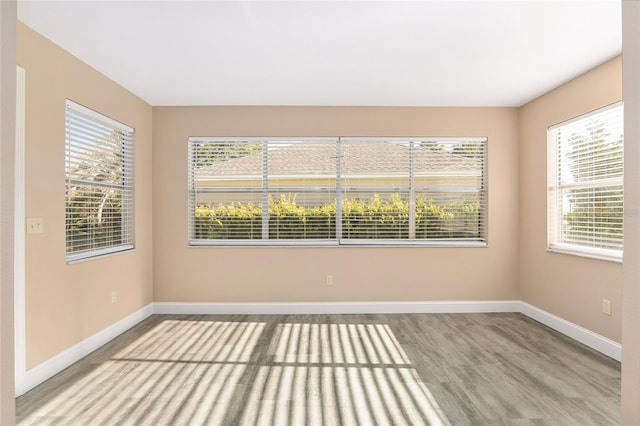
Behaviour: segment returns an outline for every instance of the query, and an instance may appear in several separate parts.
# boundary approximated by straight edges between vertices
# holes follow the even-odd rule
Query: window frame
[[[129,251],[135,249],[135,211],[134,170],[135,166],[134,147],[135,129],[100,113],[66,98],[65,103],[65,256],[67,264]],[[83,250],[69,251],[70,229],[70,210],[72,201],[70,187],[80,185],[99,190],[109,188],[120,191],[120,232],[119,241],[111,241],[104,245],[90,247]],[[73,154],[80,146],[89,153],[103,153],[114,154],[120,157],[120,175],[116,175],[118,182],[114,183],[87,179],[73,178],[70,173],[72,161],[76,160],[78,154]],[[88,137],[81,134],[83,130],[88,130],[89,126],[106,131],[110,131],[117,135],[118,144],[111,150],[101,150],[101,141],[99,137]],[[80,118],[90,124],[77,126],[71,124]],[[79,141],[84,138],[84,142]]]
[[[600,188],[620,186],[624,194],[624,177],[622,173],[617,177],[600,177],[585,181],[569,183],[560,183],[561,176],[560,163],[567,162],[567,158],[561,160],[560,155],[561,148],[556,133],[564,127],[600,116],[618,108],[620,109],[619,122],[615,120],[614,124],[618,124],[621,131],[623,131],[623,102],[619,101],[575,117],[548,127],[547,134],[547,164],[548,170],[547,175],[547,251],[555,253],[577,256],[621,263],[623,254],[623,241],[621,241],[621,249],[616,249],[584,245],[573,242],[567,242],[563,230],[564,217],[569,211],[563,207],[562,197],[566,191],[581,189],[589,189],[596,190]],[[624,162],[624,143],[622,145],[622,162]],[[622,214],[624,213],[624,195],[623,199]]]
[[[192,247],[229,246],[356,246],[378,247],[399,246],[444,247],[488,247],[488,137],[482,137],[195,137],[188,138],[188,237],[188,245]],[[304,239],[201,239],[195,238],[195,212],[197,191],[195,187],[193,148],[194,143],[203,141],[220,142],[237,142],[300,141],[314,141],[335,143],[336,149],[336,175],[335,198],[336,206],[342,206],[342,200],[344,196],[342,185],[343,180],[341,162],[342,153],[341,144],[345,142],[355,142],[363,140],[369,141],[398,142],[447,141],[457,141],[461,142],[470,141],[482,143],[482,160],[479,175],[482,183],[479,192],[482,198],[481,223],[479,227],[481,234],[478,241],[468,240],[438,239],[346,239],[342,237],[342,208],[336,208],[335,217],[335,238],[318,240]],[[268,222],[268,213],[263,209],[263,225]],[[265,168],[261,173],[264,180],[269,179]],[[263,201],[269,189],[261,188]],[[413,192],[413,165],[411,165],[411,188]],[[268,155],[263,148],[263,157]],[[269,232],[263,230],[263,236]],[[263,164],[267,163],[263,158]]]

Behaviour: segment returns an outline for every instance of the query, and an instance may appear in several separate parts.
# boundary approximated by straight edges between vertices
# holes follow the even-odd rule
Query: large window
[[[548,237],[550,250],[607,259],[620,260],[622,256],[623,242],[623,105],[618,103],[549,128],[549,166]]]
[[[71,261],[126,250],[133,248],[133,129],[71,101],[66,102],[66,251],[67,261]]]
[[[308,138],[296,139],[244,138],[194,138],[189,139],[190,245],[226,244],[395,244],[486,245],[487,192],[486,183],[486,138]]]

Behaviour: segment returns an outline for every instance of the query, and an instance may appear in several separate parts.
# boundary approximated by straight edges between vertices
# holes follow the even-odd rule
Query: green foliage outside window
[[[67,252],[72,253],[92,249],[97,249],[122,243],[122,217],[121,198],[122,190],[107,189],[85,185],[72,188],[66,211],[67,217]]]
[[[114,131],[97,142],[94,150],[84,156],[77,155],[80,161],[70,163],[67,167],[66,226],[66,253],[73,253],[99,249],[118,245],[124,243],[122,202],[123,188],[123,153],[114,150],[110,146],[121,144],[119,134]]]
[[[622,249],[623,231],[623,185],[597,186],[597,181],[622,177],[623,153],[623,136],[612,137],[606,130],[605,124],[598,120],[593,120],[585,125],[583,132],[570,135],[568,142],[571,149],[567,155],[570,162],[570,171],[576,182],[591,182],[593,186],[568,190],[568,198],[571,208],[565,213],[563,224],[565,238],[569,241],[578,241],[584,245],[613,249]]]
[[[342,234],[344,239],[409,239],[409,201],[397,193],[384,200],[378,193],[368,199],[356,198],[342,199]],[[279,198],[270,195],[268,204],[269,214],[269,239],[336,239],[336,207],[334,202],[318,206],[304,206],[297,203],[295,195],[281,193]],[[476,200],[462,200],[444,204],[438,204],[419,193],[416,198],[415,217],[416,239],[476,239],[480,237],[481,221],[480,203]],[[226,240],[230,239],[253,240],[262,239],[262,207],[257,203],[236,203],[212,205],[198,205],[195,210],[195,238],[205,240]]]

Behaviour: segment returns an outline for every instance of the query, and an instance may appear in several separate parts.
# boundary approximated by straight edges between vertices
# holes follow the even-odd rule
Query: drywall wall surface
[[[618,101],[622,99],[622,77],[621,58],[617,57],[520,108],[519,117],[520,167],[520,276],[519,281],[522,300],[535,306],[618,342],[621,338],[622,278],[622,264],[613,262],[549,252],[547,246],[547,127]],[[612,300],[612,316],[607,316],[602,313],[602,299]]]
[[[152,129],[152,107],[21,23],[18,29],[18,64],[26,69],[26,139],[25,156],[26,178],[25,209],[27,217],[43,218],[44,233],[26,235],[26,364],[29,369],[101,330],[152,302],[153,294],[152,271],[151,159]],[[65,261],[65,102],[67,98],[135,128],[135,250],[128,252],[70,264]],[[117,291],[117,303],[111,303],[111,291]]]
[[[517,298],[518,181],[517,108],[305,107],[195,107],[154,107],[153,113],[154,297],[157,302],[289,302],[370,301],[480,300],[503,300]],[[488,181],[489,189],[488,236],[489,246],[484,248],[376,247],[188,247],[188,228],[187,140],[191,136],[488,136]],[[333,275],[333,286],[326,286],[326,275]]]

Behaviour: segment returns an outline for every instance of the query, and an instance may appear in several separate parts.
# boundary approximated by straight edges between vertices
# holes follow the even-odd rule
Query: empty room
[[[536,1],[9,1],[0,1],[0,72],[2,148],[0,152],[0,425],[640,425],[640,39],[640,0]]]

